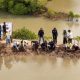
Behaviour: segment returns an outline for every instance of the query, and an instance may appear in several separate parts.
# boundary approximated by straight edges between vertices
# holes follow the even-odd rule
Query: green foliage
[[[79,14],[75,14],[75,17],[78,18],[80,17],[80,15]]]
[[[78,36],[74,38],[75,40],[80,41],[80,36]]]
[[[74,16],[74,14],[71,10],[68,15],[69,17],[73,18]]]
[[[3,9],[3,0],[0,0],[0,9]]]
[[[0,9],[2,9],[13,14],[21,14],[19,15],[28,14],[33,14],[37,12],[39,13],[40,11],[44,10],[44,6],[43,3],[42,3],[38,0],[0,0]]]
[[[14,1],[9,1],[8,4],[8,9],[9,9],[13,8],[14,4]]]
[[[80,16],[79,14],[74,14],[71,10],[68,14],[68,17],[72,19],[75,18],[79,18]]]
[[[48,9],[48,10],[45,16],[49,18],[53,18],[56,14],[52,9]]]
[[[10,11],[11,13],[16,14],[21,14],[19,15],[26,14],[27,13],[27,9],[23,3],[19,3],[15,5]]]
[[[20,39],[36,39],[37,38],[36,34],[30,31],[24,27],[22,28],[17,30],[13,32],[13,38]]]

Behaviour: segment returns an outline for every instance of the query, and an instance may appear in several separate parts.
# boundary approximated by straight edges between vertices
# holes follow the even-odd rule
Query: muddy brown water
[[[50,1],[47,5],[47,7],[55,11],[65,12],[74,11],[72,12],[76,13],[80,14],[80,0],[54,0]]]
[[[66,58],[60,58],[45,56],[14,56],[7,56],[5,57],[0,57],[0,80],[80,80],[80,60],[75,58],[74,59]],[[7,14],[6,15],[2,13],[2,15],[0,12],[0,22],[5,22],[3,21],[12,22],[13,24],[13,30],[20,29],[18,28],[25,27],[29,29],[37,34],[38,31],[40,27],[43,27],[45,31],[45,35],[50,36],[51,36],[51,31],[55,26],[58,30],[59,34],[58,38],[58,42],[61,42],[62,44],[62,31],[65,29],[71,29],[73,33],[74,36],[79,36],[80,34],[80,19],[79,22],[70,22],[61,20],[57,21],[55,21],[43,18],[44,17],[33,17],[21,16],[23,17],[14,16]],[[80,11],[80,0],[55,0],[53,1],[48,3],[47,5],[48,7],[54,9],[52,10],[67,12],[72,11],[76,13],[79,13]]]
[[[67,57],[62,59],[63,58],[59,58],[47,56],[43,56],[39,55],[40,56],[14,56],[4,57],[0,57],[0,80],[80,80],[80,60],[75,58],[73,59],[71,59]]]

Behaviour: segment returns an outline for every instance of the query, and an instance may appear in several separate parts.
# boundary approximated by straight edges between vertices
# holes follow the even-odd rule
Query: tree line
[[[8,12],[12,14],[20,15],[33,14],[40,14],[46,11],[46,9],[44,5],[39,2],[39,0],[0,0],[0,10],[2,10]]]

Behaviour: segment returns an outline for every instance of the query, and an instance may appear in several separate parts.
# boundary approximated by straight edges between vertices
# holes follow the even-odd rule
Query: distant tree
[[[19,3],[17,4],[13,7],[11,11],[12,11],[13,14],[20,14],[18,15],[26,14],[27,13],[27,9],[25,5],[23,3]]]
[[[74,14],[71,10],[68,15],[69,20],[72,21],[74,17]]]

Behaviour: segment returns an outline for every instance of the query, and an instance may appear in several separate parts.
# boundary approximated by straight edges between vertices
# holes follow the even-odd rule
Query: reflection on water
[[[14,55],[16,56],[10,56],[0,57],[0,80],[80,80],[80,76],[79,78],[80,72],[80,60],[76,58],[72,59],[74,58],[71,59],[67,57],[66,57],[62,59],[63,58],[58,58],[50,56],[40,56],[42,55],[34,56],[20,56]]]
[[[3,59],[0,55],[0,71],[3,63]]]

